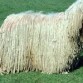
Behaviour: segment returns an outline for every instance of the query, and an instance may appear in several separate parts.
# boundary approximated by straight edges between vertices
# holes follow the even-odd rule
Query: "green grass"
[[[37,11],[52,12],[56,11],[55,12],[63,11],[71,5],[73,1],[76,1],[74,0],[0,0],[0,23],[1,25],[4,19],[5,19],[7,15],[14,13],[16,13],[30,10]]]
[[[15,13],[21,12],[29,10],[37,11],[52,12],[58,12],[63,11],[69,7],[75,0],[0,0],[0,25],[1,25],[3,21],[6,17],[6,16],[10,14]],[[22,72],[18,74],[13,74],[5,75],[1,76],[0,74],[0,83],[83,83],[83,66],[82,68],[83,64],[81,67],[66,75],[64,74],[53,74],[49,75],[47,74],[43,74],[39,72],[31,72],[25,73],[27,72]],[[83,53],[80,54],[83,56]]]

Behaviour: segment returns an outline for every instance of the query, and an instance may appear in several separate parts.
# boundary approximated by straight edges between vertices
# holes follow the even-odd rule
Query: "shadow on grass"
[[[79,59],[78,66],[77,64],[77,69],[81,67],[83,67],[83,56],[80,56]]]
[[[83,56],[81,56],[80,55],[79,60],[76,66],[72,69],[70,69],[70,72],[72,72],[82,67],[83,67]]]

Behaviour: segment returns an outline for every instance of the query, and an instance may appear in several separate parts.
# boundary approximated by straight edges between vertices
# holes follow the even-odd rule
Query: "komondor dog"
[[[65,12],[49,14],[37,13],[31,12],[27,12],[16,14],[9,15],[4,21],[4,22],[1,27],[0,34],[0,67],[1,73],[13,73],[21,71],[40,71],[46,73],[62,73],[68,71],[77,65],[78,61],[79,53],[81,49],[80,42],[81,44],[82,36],[82,29],[83,11],[83,0],[78,0],[68,8]]]

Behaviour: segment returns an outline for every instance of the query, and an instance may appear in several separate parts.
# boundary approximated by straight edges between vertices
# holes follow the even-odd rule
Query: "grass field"
[[[39,11],[44,11],[45,13],[52,12],[58,12],[63,11],[69,7],[75,0],[0,0],[0,25],[1,25],[3,21],[6,17],[8,15],[14,13],[23,12],[28,10]],[[81,62],[80,62],[80,66],[76,69],[68,74],[53,74],[49,75],[47,74],[43,74],[39,72],[31,72],[25,73],[27,72],[22,72],[18,74],[16,74],[2,75],[4,76],[0,75],[0,83],[83,83],[83,63]],[[83,53],[81,53],[81,57],[83,56]],[[82,62],[83,58],[81,58],[81,60]]]

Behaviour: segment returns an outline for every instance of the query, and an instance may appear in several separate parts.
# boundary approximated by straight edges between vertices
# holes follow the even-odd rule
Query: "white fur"
[[[68,8],[65,12],[49,14],[38,13],[31,12],[27,12],[16,14],[9,15],[5,20],[1,27],[3,33],[0,34],[0,45],[1,43],[0,50],[0,56],[1,60],[0,63],[2,71],[3,72],[7,72],[7,73],[11,72],[13,73],[25,70],[29,71],[30,70],[43,71],[41,72],[48,73],[60,73],[68,71],[72,66],[75,62],[74,62],[77,58],[75,57],[78,57],[78,54],[80,50],[78,46],[79,31],[82,27],[83,13],[82,8],[83,10],[83,1],[81,0],[79,0],[76,2]]]

